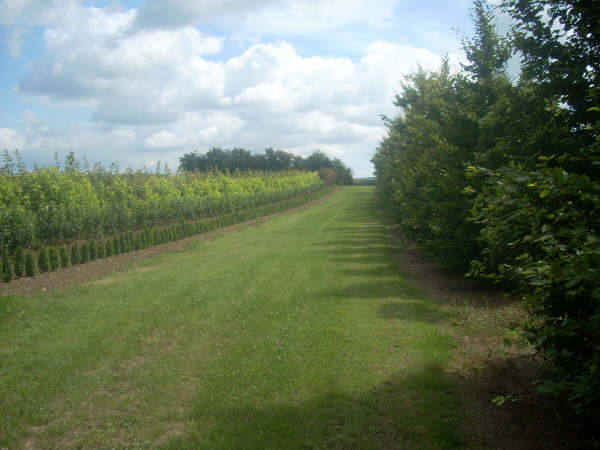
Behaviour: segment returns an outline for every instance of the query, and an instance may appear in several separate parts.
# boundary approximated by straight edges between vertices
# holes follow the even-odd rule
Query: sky
[[[438,68],[445,53],[457,68],[462,57],[459,36],[473,34],[470,16],[471,0],[159,0],[82,1],[72,0],[0,0],[0,150],[19,150],[26,164],[47,165],[73,151],[79,160],[85,156],[90,164],[99,162],[106,166],[117,160],[121,168],[154,168],[159,160],[175,170],[181,155],[193,151],[205,152],[214,146],[225,148],[239,147],[258,152],[269,146],[305,156],[317,149],[342,160],[359,178],[373,175],[370,160],[386,132],[381,116],[396,116],[400,111],[392,103],[404,77],[420,67],[430,71]]]

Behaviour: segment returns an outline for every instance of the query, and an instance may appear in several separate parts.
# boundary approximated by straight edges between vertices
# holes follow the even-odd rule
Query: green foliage
[[[147,229],[142,232],[143,240],[143,248],[146,248],[151,246],[154,244],[152,231],[148,229]]]
[[[562,168],[541,164],[535,172],[505,168],[489,176],[488,186],[478,198],[478,211],[475,218],[484,225],[480,239],[486,244],[483,258],[474,264],[474,271],[495,279],[510,282],[526,300],[536,320],[527,331],[527,336],[543,356],[553,361],[559,378],[544,383],[544,389],[567,395],[578,412],[589,414],[596,410],[600,402],[600,378],[595,371],[600,365],[600,354],[598,350],[600,330],[600,241],[596,229],[600,219],[600,184],[585,175],[564,172]]]
[[[80,249],[77,243],[72,241],[70,249],[70,261],[72,265],[75,265],[80,264],[81,260],[81,254]]]
[[[64,268],[70,266],[70,259],[69,254],[67,249],[64,245],[59,248],[59,253],[60,267]]]
[[[106,251],[105,243],[102,241],[97,241],[96,243],[97,255],[97,259],[101,259],[107,256]]]
[[[14,272],[16,277],[23,277],[25,273],[25,255],[22,247],[18,247],[15,254],[14,263]]]
[[[264,154],[251,152],[240,148],[228,149],[214,147],[204,155],[196,152],[184,154],[180,159],[180,169],[191,172],[195,171],[206,172],[217,170],[224,172],[232,172],[248,170],[280,171],[291,170],[303,170],[316,173],[322,169],[331,169],[335,171],[337,184],[345,184],[349,185],[353,183],[352,170],[344,165],[340,159],[336,158],[332,160],[322,151],[316,150],[309,156],[305,158],[280,150],[276,151],[271,148],[266,148]]]
[[[38,256],[38,266],[39,270],[43,273],[48,272],[50,268],[49,263],[49,253],[48,248],[44,247],[40,249]]]
[[[79,165],[72,154],[68,155],[62,171],[57,167],[39,168],[29,172],[19,164],[13,164],[10,156],[7,152],[8,162],[0,172],[0,246],[12,253],[20,246],[27,248],[79,239],[84,236],[114,235],[123,230],[138,230],[225,214],[255,206],[278,202],[322,189],[323,184],[316,173],[308,173],[292,170],[277,172],[237,172],[232,175],[199,173],[157,174],[139,171],[120,174],[114,169],[107,170],[99,166],[84,172],[78,170]],[[128,251],[133,243],[121,246],[122,251]],[[336,166],[336,160],[327,160],[332,167]]]
[[[477,80],[481,82],[485,80],[490,80],[503,75],[506,64],[511,55],[511,45],[508,40],[499,36],[496,32],[493,23],[494,14],[491,7],[483,0],[475,0],[472,12],[472,17],[475,28],[475,37],[471,39],[464,38],[462,43],[468,62],[463,68]]]
[[[592,124],[599,120],[598,100],[600,75],[600,33],[598,29],[599,5],[596,1],[585,2],[576,0],[506,0],[505,5],[508,13],[513,16],[515,25],[514,36],[515,47],[522,53],[524,78],[535,81],[543,96],[550,98],[557,98],[571,107],[566,111],[570,116],[573,127],[571,131],[575,134],[587,134],[589,138],[590,131],[578,126],[583,123]]]
[[[555,370],[554,375],[541,384],[541,389],[560,394],[582,418],[592,424],[600,422],[600,259],[598,228],[600,221],[600,141],[599,64],[600,39],[597,27],[600,5],[596,2],[576,2],[572,0],[539,0],[528,2],[509,0],[506,8],[515,20],[515,45],[523,54],[523,73],[531,94],[548,112],[525,118],[528,131],[524,135],[544,133],[538,146],[521,148],[519,157],[499,170],[487,172],[488,179],[477,198],[474,219],[484,226],[481,236],[485,251],[475,268],[490,277],[511,283],[527,301],[535,319],[527,331],[527,336],[543,356],[551,361]]]
[[[114,255],[114,248],[113,241],[111,238],[107,238],[104,243],[105,249],[105,253],[106,257],[109,257]]]
[[[10,259],[7,253],[2,254],[2,260],[0,265],[2,281],[6,282],[7,283],[11,281],[13,275],[12,270],[12,266],[10,262]]]
[[[585,419],[598,423],[600,416],[600,241],[597,230],[600,222],[600,64],[600,34],[597,25],[600,3],[569,0],[505,0],[504,7],[516,22],[511,43],[495,34],[491,9],[482,1],[476,0],[474,11],[476,38],[462,40],[468,62],[461,73],[451,74],[446,61],[436,73],[417,72],[409,77],[395,103],[405,111],[395,119],[384,119],[389,131],[374,157],[379,199],[400,224],[403,232],[448,266],[462,268],[470,264],[471,274],[501,282],[525,299],[533,316],[526,336],[542,356],[550,360],[556,372],[541,385],[544,390],[558,393]],[[523,74],[516,85],[503,74],[511,44],[523,55]]]
[[[88,243],[89,249],[89,257],[90,261],[96,260],[98,257],[97,246],[96,241],[92,240],[91,239]]]
[[[119,245],[120,253],[124,253],[128,252],[128,244],[127,240],[126,235],[122,233],[123,234],[118,235],[117,238],[119,242]]]
[[[80,263],[83,264],[87,263],[89,260],[89,246],[87,242],[83,242],[81,245],[80,252]]]
[[[120,240],[118,236],[112,239],[112,246],[114,253],[114,255],[118,255],[121,254],[121,249]]]
[[[477,124],[474,120],[473,108],[479,108],[480,100],[476,94],[473,83],[460,75],[451,75],[447,59],[438,72],[430,74],[420,71],[408,78],[408,83],[403,85],[404,91],[396,97],[396,104],[404,109],[404,115],[387,121],[388,135],[383,141],[373,159],[377,178],[377,192],[379,197],[400,224],[405,235],[418,243],[444,265],[453,268],[466,268],[473,257],[478,254],[476,238],[479,227],[466,220],[470,210],[470,202],[463,192],[468,183],[464,168],[466,163],[474,154],[473,143],[477,138]]]
[[[35,269],[34,256],[32,252],[28,251],[25,256],[25,275],[29,277],[33,277],[35,274]]]
[[[48,250],[48,257],[49,267],[51,271],[56,271],[59,267],[59,255],[56,247],[50,247]]]

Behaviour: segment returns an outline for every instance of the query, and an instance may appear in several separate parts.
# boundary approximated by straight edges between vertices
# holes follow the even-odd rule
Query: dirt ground
[[[462,333],[458,328],[456,357],[449,369],[450,374],[457,382],[464,414],[464,426],[469,448],[518,449],[567,449],[590,448],[586,443],[586,432],[566,410],[553,398],[536,393],[532,383],[547,372],[544,362],[534,356],[534,349],[513,347],[507,350],[501,337],[484,331],[476,334]],[[429,294],[434,301],[452,311],[464,311],[464,316],[457,323],[457,327],[463,326],[484,330],[486,325],[522,319],[526,313],[519,301],[505,297],[500,290],[441,269],[412,245],[401,238],[394,229],[390,227],[390,235],[397,250],[396,258],[399,269],[414,286]],[[505,396],[505,402],[500,407],[491,401],[499,395]],[[481,321],[473,326],[472,321]]]

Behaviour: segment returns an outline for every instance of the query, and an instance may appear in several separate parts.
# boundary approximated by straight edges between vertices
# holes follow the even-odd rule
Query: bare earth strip
[[[450,273],[441,268],[409,242],[403,239],[394,226],[389,226],[391,244],[398,251],[395,257],[398,267],[412,285],[427,293],[440,309],[455,315],[457,350],[449,372],[457,381],[464,411],[464,428],[471,448],[515,449],[552,449],[585,448],[578,426],[564,409],[551,399],[536,394],[532,383],[543,375],[547,369],[542,361],[535,357],[533,349],[528,346],[519,347],[506,345],[503,338],[518,338],[517,331],[527,314],[521,302],[504,295],[501,290],[488,284],[467,279],[455,273]],[[491,400],[501,395],[507,400],[501,405],[497,405]],[[505,335],[497,332],[503,328],[507,329]]]

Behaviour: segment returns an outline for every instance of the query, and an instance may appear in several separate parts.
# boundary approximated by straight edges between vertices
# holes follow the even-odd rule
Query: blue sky
[[[358,177],[372,174],[370,159],[385,132],[380,116],[398,114],[392,101],[403,77],[420,66],[436,70],[444,53],[457,65],[461,55],[456,29],[469,36],[473,32],[469,14],[471,0],[440,1],[394,0],[196,0],[79,1],[71,0],[0,0],[0,149],[19,149],[27,164],[50,164],[56,151],[61,157],[70,151],[92,163],[97,161],[107,165],[118,159],[121,167],[152,167],[160,160],[175,168],[182,153],[195,150],[204,151],[213,146],[241,147],[257,151],[269,146],[305,155],[318,148],[346,162]]]

